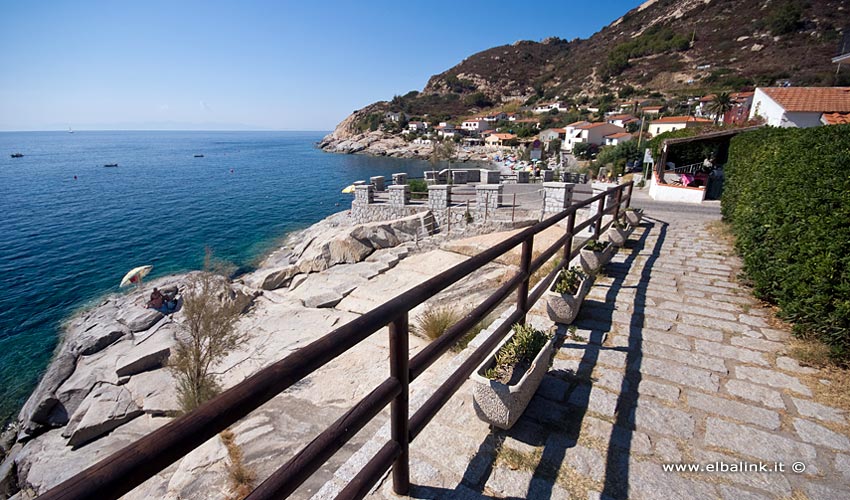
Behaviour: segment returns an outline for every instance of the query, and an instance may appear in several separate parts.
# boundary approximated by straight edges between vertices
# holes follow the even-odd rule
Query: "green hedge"
[[[796,335],[814,335],[830,347],[834,358],[845,365],[850,363],[850,125],[800,129],[767,128],[741,135],[732,140],[722,203],[723,217],[732,223],[739,251],[743,258],[745,275],[752,281],[756,296],[778,305],[782,318],[793,321]]]

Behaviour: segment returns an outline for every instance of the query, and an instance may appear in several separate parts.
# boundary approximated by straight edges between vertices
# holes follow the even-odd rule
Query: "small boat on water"
[[[202,158],[205,156],[202,154],[195,154],[194,157],[197,158]]]
[[[22,153],[14,153],[10,155],[12,156],[10,157],[15,158],[20,158],[24,156]]]
[[[107,167],[118,167],[118,164],[116,163],[112,163],[110,164],[105,164],[102,166]]]

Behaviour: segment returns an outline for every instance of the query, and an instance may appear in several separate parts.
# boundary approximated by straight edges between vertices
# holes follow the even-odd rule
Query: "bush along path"
[[[728,242],[716,233],[717,218],[682,211],[666,213],[648,210],[646,219],[597,280],[573,327],[556,326],[563,339],[545,379],[518,423],[509,431],[494,430],[476,419],[468,382],[411,445],[412,498],[444,498],[715,499],[845,499],[850,497],[850,429],[845,411],[829,403],[828,394],[841,390],[828,373],[801,365],[789,355],[792,341],[789,328],[774,321],[772,310],[759,304],[736,279],[742,265]],[[323,498],[335,491],[389,435],[385,429],[339,470],[316,498]],[[410,407],[414,409],[447,373],[437,373],[415,388]],[[371,498],[393,498],[389,476],[371,492]],[[528,318],[538,328],[553,327],[542,309]],[[496,325],[492,325],[470,344],[475,347]],[[457,362],[469,353],[459,353]]]

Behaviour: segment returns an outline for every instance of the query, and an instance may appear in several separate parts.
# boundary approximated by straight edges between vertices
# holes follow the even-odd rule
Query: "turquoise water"
[[[350,195],[339,194],[341,189],[355,180],[398,172],[420,175],[428,165],[425,161],[328,154],[313,147],[324,134],[317,132],[81,132],[0,133],[0,391],[0,423],[16,413],[43,373],[57,344],[62,321],[105,294],[119,291],[118,285],[125,272],[138,265],[154,264],[150,278],[200,268],[206,246],[247,272],[290,231],[300,229],[350,205]],[[10,158],[15,151],[26,155],[22,158]],[[118,168],[102,167],[117,162]]]

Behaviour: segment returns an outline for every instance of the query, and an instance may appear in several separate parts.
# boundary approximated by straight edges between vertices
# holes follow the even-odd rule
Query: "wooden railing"
[[[591,226],[595,229],[592,239],[597,238],[612,222],[603,224],[603,215],[612,214],[612,221],[620,218],[622,205],[629,206],[634,183],[614,187],[518,233],[487,250],[445,271],[316,340],[300,350],[262,370],[198,408],[120,450],[41,495],[41,499],[116,499],[144,482],[271,399],[385,326],[389,326],[390,376],[333,423],[255,489],[247,498],[251,500],[283,498],[292,493],[350,439],[389,404],[392,436],[336,498],[362,498],[387,470],[392,466],[393,488],[398,495],[409,492],[409,445],[491,351],[507,334],[514,323],[523,323],[527,313],[562,269],[578,254],[585,241],[573,248],[574,235]],[[410,359],[408,344],[409,311],[519,245],[523,245],[519,272],[433,342]],[[472,328],[515,291],[517,295],[516,308],[488,339],[479,346],[413,415],[409,416],[409,385]],[[534,236],[567,218],[565,234],[536,258],[532,259]],[[560,264],[529,294],[529,278],[560,250],[563,254]],[[576,210],[594,205],[598,208],[594,216],[576,225]],[[605,206],[610,195],[615,201]]]

